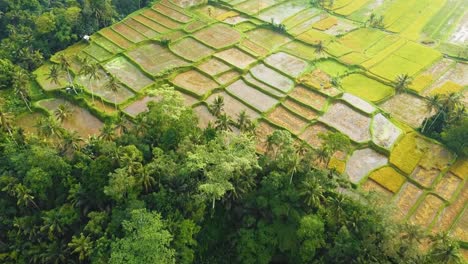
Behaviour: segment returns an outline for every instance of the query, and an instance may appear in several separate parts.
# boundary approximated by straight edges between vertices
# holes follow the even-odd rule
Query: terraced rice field
[[[174,86],[199,117],[199,124],[202,128],[217,120],[208,107],[218,95],[224,97],[224,111],[235,120],[243,109],[257,123],[258,151],[265,152],[267,136],[277,129],[287,129],[298,139],[317,149],[322,143],[319,135],[328,131],[339,132],[349,137],[353,143],[353,149],[331,160],[329,166],[341,171],[364,190],[377,192],[384,203],[393,203],[396,208],[395,217],[421,226],[429,230],[449,232],[456,239],[467,242],[468,160],[457,157],[443,146],[420,135],[416,130],[430,113],[427,97],[455,92],[468,96],[468,51],[466,0],[411,1],[401,0],[335,0],[333,6],[323,9],[310,6],[309,1],[263,0],[221,0],[215,7],[198,0],[165,0],[136,12],[118,23],[93,34],[89,43],[80,43],[64,51],[71,63],[71,80],[63,73],[55,82],[48,78],[51,66],[59,61],[55,55],[50,62],[36,71],[37,82],[50,98],[64,92],[73,83],[85,92],[81,94],[90,109],[70,103],[76,112],[75,119],[65,122],[64,126],[85,136],[98,133],[103,122],[92,114],[98,111],[101,119],[114,116],[119,110],[132,117],[147,110],[147,103],[159,100],[146,92],[164,83]],[[413,80],[407,93],[397,93],[394,88],[396,77],[407,73]],[[81,74],[82,61],[85,57],[99,66],[98,77],[94,78]],[[35,104],[51,113],[64,99],[52,98]],[[366,23],[372,13],[384,17],[385,30],[371,27]],[[105,88],[112,76],[120,82],[116,92]],[[270,21],[284,25],[284,32],[279,32],[269,25]],[[316,48],[321,42],[322,50]]]

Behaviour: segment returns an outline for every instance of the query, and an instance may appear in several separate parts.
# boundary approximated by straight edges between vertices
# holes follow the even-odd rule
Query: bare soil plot
[[[258,88],[265,93],[266,93],[275,97],[284,97],[287,95],[282,92],[256,79],[249,73],[248,73],[244,75],[243,78],[247,83],[257,88]]]
[[[275,32],[275,31],[263,28],[257,28],[246,33],[247,37],[252,41],[269,50],[272,50],[281,46],[286,43],[291,41],[291,39],[282,34]]]
[[[266,58],[264,61],[266,64],[290,76],[295,78],[299,76],[306,68],[309,64],[303,60],[283,52],[278,52]]]
[[[460,241],[468,241],[468,209],[465,208],[464,212],[462,214],[457,221],[456,225],[453,227],[450,233],[456,239]]]
[[[110,28],[105,28],[101,30],[100,29],[99,33],[113,43],[120,47],[120,48],[127,49],[133,45],[133,43],[117,33]]]
[[[244,17],[240,15],[236,15],[238,16],[229,17],[223,20],[223,22],[224,22],[231,25],[236,25],[243,22],[248,21],[248,18]]]
[[[267,152],[267,143],[266,143],[268,136],[272,134],[276,129],[266,122],[265,121],[261,121],[257,126],[255,132],[256,136],[258,139],[256,148],[258,152],[263,153]]]
[[[429,188],[431,187],[434,181],[439,175],[441,171],[437,169],[426,169],[420,166],[418,166],[413,172],[410,177],[412,178],[424,187]]]
[[[256,59],[245,52],[235,47],[216,53],[214,56],[219,58],[236,67],[240,69],[244,69],[246,68],[253,63],[256,62]]]
[[[370,104],[358,97],[348,93],[344,93],[346,94],[343,94],[341,99],[346,102],[365,113],[370,114],[376,111],[376,108],[372,105]]]
[[[449,172],[444,175],[440,181],[435,187],[435,192],[438,194],[447,201],[451,201],[451,200],[456,192],[456,191],[462,182],[462,180],[451,173]]]
[[[369,131],[371,120],[370,118],[356,111],[350,107],[342,103],[336,103],[330,106],[328,110],[319,120],[335,128],[341,132],[346,135],[351,139],[359,143],[367,142],[372,138]]]
[[[192,96],[185,93],[181,93],[183,92],[180,93],[186,106],[192,106],[197,103],[200,101],[196,98]]]
[[[454,222],[456,218],[462,211],[466,204],[468,200],[468,184],[465,184],[458,197],[454,201],[451,205],[447,206],[441,213],[434,227],[434,232],[439,232],[448,231]]]
[[[438,144],[424,140],[424,154],[420,161],[420,166],[421,166],[427,169],[435,169],[444,170],[450,166],[453,162],[455,158],[454,154],[450,152],[447,148],[440,144]]]
[[[322,139],[319,138],[319,134],[324,134],[330,131],[326,126],[320,123],[314,123],[305,129],[304,131],[299,137],[310,145],[315,148],[319,148],[322,144]]]
[[[16,126],[23,129],[26,134],[36,134],[38,129],[37,129],[36,125],[37,121],[44,117],[46,115],[37,112],[33,112],[33,113],[22,114],[21,116],[17,117],[16,116],[14,121]]]
[[[261,92],[245,83],[243,80],[238,80],[226,88],[227,91],[235,96],[244,102],[261,112],[264,112],[270,109],[279,102],[278,100],[272,97]]]
[[[417,209],[413,215],[410,220],[410,222],[419,226],[428,227],[434,219],[438,212],[439,212],[443,205],[443,201],[435,196],[431,195],[427,195]]]
[[[219,49],[233,45],[239,42],[241,38],[241,34],[236,30],[231,27],[221,24],[216,24],[216,25],[205,28],[198,31],[194,33],[194,37],[211,47],[216,48],[214,49]]]
[[[144,75],[140,70],[124,57],[116,57],[104,65],[104,68],[122,82],[135,91],[139,91],[151,84],[153,81]]]
[[[220,86],[216,82],[208,77],[195,70],[190,70],[185,72],[178,74],[172,81],[175,85],[197,95],[197,96],[201,97],[210,91]]]
[[[375,144],[379,146],[390,150],[399,137],[403,135],[403,131],[396,126],[380,113],[375,115],[372,121],[371,131],[372,135],[372,140]]]
[[[141,23],[155,31],[162,34],[163,33],[170,31],[170,29],[162,25],[143,15],[140,14],[136,16],[131,17],[135,20]]]
[[[292,111],[296,113],[300,116],[303,117],[308,120],[316,119],[318,116],[317,112],[310,110],[312,109],[301,104],[296,102],[295,100],[288,98],[283,103],[283,105]]]
[[[45,91],[49,91],[56,90],[66,87],[68,84],[68,78],[66,73],[62,73],[59,75],[58,82],[56,83],[49,78],[49,76],[51,65],[49,64],[44,64],[44,65],[40,67],[34,72],[37,76],[36,79],[39,84]]]
[[[269,22],[273,21],[278,24],[283,23],[286,19],[295,15],[301,11],[310,7],[306,3],[298,1],[288,1],[262,11],[258,16],[262,21]]]
[[[406,182],[402,188],[400,190],[395,201],[396,205],[399,210],[398,209],[397,217],[398,219],[402,219],[409,213],[411,209],[418,200],[422,193],[423,193],[422,190],[417,187],[411,183],[410,182]]]
[[[397,118],[415,128],[419,127],[422,123],[424,119],[432,115],[428,110],[426,101],[422,99],[412,95],[405,93],[396,95],[380,105],[382,109],[390,113]]]
[[[307,125],[307,121],[292,112],[288,110],[284,107],[283,106],[279,106],[272,111],[268,116],[268,119],[274,123],[288,130],[292,133],[295,134],[299,134],[303,128]]]
[[[240,45],[242,48],[251,54],[261,57],[266,55],[270,52],[268,50],[261,46],[249,40],[244,38],[241,42]]]
[[[220,96],[224,98],[224,112],[228,115],[234,120],[237,120],[238,116],[241,112],[245,110],[248,116],[251,120],[254,120],[260,118],[260,114],[244,104],[242,102],[231,96],[225,92],[221,92],[221,93],[212,94],[206,101],[208,104],[212,104],[216,97]]]
[[[198,106],[193,109],[195,113],[198,117],[198,123],[199,127],[203,129],[207,127],[210,122],[211,122],[213,125],[216,120],[216,117],[211,114],[208,108],[204,105],[199,105],[201,106]]]
[[[225,85],[237,79],[241,76],[240,73],[234,70],[230,70],[230,71],[224,73],[216,77],[216,79],[221,85]]]
[[[198,69],[212,76],[214,76],[227,71],[231,69],[231,67],[220,60],[216,58],[212,58],[198,65]]]
[[[325,107],[327,103],[327,99],[326,97],[307,88],[303,86],[298,86],[288,95],[291,97],[320,111],[321,110]]]
[[[134,19],[130,18],[126,20],[125,19],[124,23],[136,31],[140,33],[145,36],[145,37],[150,39],[154,38],[160,34],[158,32],[153,30],[149,27],[141,23]]]
[[[146,37],[140,33],[123,23],[117,23],[119,24],[114,24],[112,27],[115,31],[123,36],[128,39],[135,43],[141,42],[142,41],[146,39]]]
[[[197,61],[210,55],[215,52],[214,50],[194,39],[190,37],[188,37],[171,44],[170,45],[170,49],[176,54],[188,60],[193,61]]]
[[[169,49],[166,48],[154,43],[151,43],[146,45],[140,46],[130,51],[126,54],[134,61],[138,63],[145,71],[155,76],[166,70],[187,66],[189,65],[188,63],[172,53]]]
[[[345,173],[349,176],[351,182],[356,183],[360,182],[364,177],[372,171],[387,164],[388,160],[387,157],[369,148],[364,149],[355,150],[347,161]]]
[[[85,52],[89,55],[95,58],[97,61],[101,62],[106,60],[112,57],[114,55],[113,54],[97,44],[93,43],[92,43],[84,49],[82,50]]]
[[[196,20],[190,23],[185,26],[184,30],[190,33],[193,32],[194,32],[208,25],[208,23],[204,21],[198,20]]]
[[[393,195],[394,194],[373,180],[371,179],[367,179],[361,186],[362,189],[368,192],[374,192],[379,195],[377,197],[383,201],[381,202],[386,202],[390,201]]]
[[[393,193],[397,193],[401,187],[406,181],[406,178],[391,167],[387,166],[388,167],[383,167],[372,172],[368,177],[372,179]]]
[[[371,102],[378,102],[390,96],[394,93],[393,88],[366,76],[361,74],[352,74],[345,77],[341,80],[343,89],[347,92]]]
[[[157,3],[159,4],[155,4],[152,8],[157,11],[171,18],[172,19],[182,23],[186,23],[190,21],[192,18],[189,16],[181,12],[175,10],[171,8],[164,5]]]
[[[51,113],[55,111],[59,105],[64,104],[69,104],[70,109],[73,113],[71,117],[65,120],[62,124],[64,128],[71,131],[75,131],[82,137],[87,137],[93,135],[99,135],[101,129],[103,125],[101,121],[94,116],[87,110],[62,99],[52,99],[48,100],[38,101],[39,106],[44,108],[51,112]]]
[[[144,10],[141,14],[154,21],[162,25],[167,28],[172,29],[176,29],[181,27],[183,25],[180,23],[175,21],[156,11],[149,9]]]
[[[124,112],[133,117],[135,117],[139,114],[148,111],[148,109],[147,104],[150,102],[157,102],[159,98],[150,96],[146,96],[136,101],[129,105],[124,109],[123,110]]]
[[[290,91],[294,86],[294,81],[274,70],[268,67],[263,64],[259,64],[251,69],[250,72],[255,78],[277,89],[286,93]]]

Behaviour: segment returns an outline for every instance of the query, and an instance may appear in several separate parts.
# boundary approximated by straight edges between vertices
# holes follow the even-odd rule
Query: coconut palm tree
[[[300,192],[300,196],[302,196],[306,205],[309,206],[318,208],[325,199],[324,191],[325,193],[325,191],[322,185],[318,183],[318,181],[314,178],[310,178],[305,181],[302,182],[301,190]]]
[[[227,114],[223,113],[224,114],[219,115],[216,121],[215,122],[215,127],[217,130],[224,131],[232,131],[231,125],[235,124]]]
[[[251,126],[252,122],[245,109],[238,114],[237,124],[241,132],[246,132]]]
[[[65,153],[69,151],[74,151],[79,150],[81,146],[80,143],[83,142],[83,138],[75,131],[70,132],[66,131],[63,132],[62,141],[62,153]]]
[[[59,125],[55,119],[51,117],[44,117],[39,120],[37,124],[35,125],[38,130],[38,134],[46,138],[52,137],[54,136],[61,137],[61,136],[63,132],[63,128]]]
[[[27,87],[28,83],[29,83],[30,77],[28,73],[23,70],[19,70],[18,72],[17,70],[13,76],[13,88],[15,92],[15,94],[19,95],[26,105],[30,112],[32,112],[31,108],[30,107],[30,100],[29,91]]]
[[[68,81],[73,90],[74,90],[75,94],[77,94],[76,88],[75,88],[72,77],[70,71],[70,67],[71,67],[70,63],[68,59],[64,54],[60,54],[58,58],[59,60],[59,65],[60,69],[66,72],[67,74]]]
[[[73,114],[73,112],[69,104],[67,103],[63,104],[60,104],[54,111],[54,115],[59,122],[62,123],[66,120],[70,118]]]
[[[111,123],[106,123],[102,128],[100,132],[101,132],[99,138],[106,141],[111,141],[115,139],[115,126]]]
[[[149,171],[145,169],[142,170],[140,181],[146,193],[156,184],[156,181]]]
[[[68,245],[72,252],[72,254],[78,254],[79,256],[79,261],[81,262],[85,260],[91,253],[93,249],[93,244],[90,238],[86,236],[84,236],[82,232],[79,237],[73,236],[71,241]]]
[[[217,96],[213,102],[210,106],[210,110],[214,116],[218,117],[223,112],[224,108],[224,97],[222,96]]]
[[[412,81],[412,80],[408,74],[401,74],[403,75],[398,75],[395,80],[395,89],[397,93],[401,93],[405,92],[408,88]]]
[[[325,52],[325,47],[322,41],[319,41],[314,45],[315,51],[316,54],[321,54]]]
[[[29,205],[33,205],[36,209],[40,209],[34,201],[34,197],[31,193],[31,192],[27,187],[20,183],[14,186],[13,191],[17,199],[17,205],[19,206],[23,206],[28,207]]]
[[[47,78],[47,80],[49,80],[53,83],[57,85],[61,84],[60,83],[59,80],[61,72],[61,71],[60,67],[55,64],[50,67],[49,72]]]
[[[437,94],[427,98],[426,106],[429,113],[430,113],[435,110],[438,114],[439,111],[442,107],[442,99],[439,94]],[[425,118],[423,122],[423,126],[421,130],[422,134],[423,133],[426,131],[427,125],[429,122],[429,118]]]
[[[88,88],[90,89],[92,96],[92,100],[94,103],[94,90],[91,84],[91,80],[99,80],[100,78],[98,65],[94,63],[90,63],[87,57],[85,57],[82,61],[83,65],[80,71],[80,74],[84,74],[84,75],[88,76]]]
[[[108,82],[106,83],[105,88],[111,90],[113,92],[114,96],[114,104],[116,111],[117,109],[116,94],[118,90],[120,85],[118,81],[115,77],[111,75]]]
[[[9,135],[12,136],[12,132],[11,128],[10,123],[12,119],[12,115],[8,113],[7,112],[4,107],[4,99],[0,97],[0,125],[3,131],[8,132]]]
[[[127,118],[122,112],[119,112],[117,119],[114,124],[115,124],[115,128],[119,135],[121,135],[127,133],[129,129],[128,130],[128,125],[130,121]]]

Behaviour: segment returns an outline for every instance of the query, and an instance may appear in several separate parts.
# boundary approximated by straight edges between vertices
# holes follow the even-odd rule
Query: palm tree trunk
[[[94,91],[92,87],[91,86],[91,77],[88,82],[88,87],[90,88],[92,95],[92,101],[94,104]]]
[[[74,89],[75,94],[78,94],[72,80],[70,72],[68,68],[67,69],[67,75],[70,86],[71,84],[73,91]]]

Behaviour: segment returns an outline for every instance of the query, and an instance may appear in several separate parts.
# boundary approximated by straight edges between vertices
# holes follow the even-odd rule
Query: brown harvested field
[[[190,33],[198,30],[208,25],[208,23],[203,21],[197,20],[194,21],[190,23],[185,26],[184,30]]]
[[[208,109],[205,105],[202,105],[198,106],[193,109],[195,113],[198,117],[199,118],[198,121],[199,127],[203,128],[202,129],[207,127],[210,122],[211,122],[213,125],[216,120],[216,117],[212,115]]]
[[[428,111],[426,101],[413,95],[406,93],[402,93],[394,96],[380,105],[384,110],[390,113],[397,118],[415,128],[419,127],[422,123],[425,118],[430,116],[433,114]],[[411,105],[413,107],[407,107]]]
[[[450,233],[456,240],[463,241],[468,241],[468,210],[466,206],[464,211],[457,221],[457,222],[454,227],[453,226]]]
[[[370,132],[370,127],[371,119],[348,106],[342,103],[336,103],[331,106],[325,114],[319,118],[319,120],[335,128],[341,132],[346,135],[351,139],[359,143],[370,141],[371,137]]]
[[[197,103],[200,101],[196,98],[192,96],[185,93],[180,92],[181,95],[186,106],[192,106]]]
[[[442,177],[441,181],[435,186],[435,192],[447,201],[451,201],[451,200],[456,192],[456,191],[462,182],[462,180],[453,174],[449,172],[447,174]]]
[[[140,33],[123,23],[117,23],[119,24],[114,24],[112,27],[115,31],[131,41],[135,43],[141,42],[142,41],[146,39],[146,37]]]
[[[402,136],[403,133],[402,130],[395,125],[382,114],[380,113],[375,115],[372,122],[372,129],[371,127],[372,135],[372,141],[377,145],[390,150],[398,139]]]
[[[219,52],[214,55],[215,56],[240,69],[244,69],[248,67],[252,63],[256,62],[256,59],[245,52],[235,47]]]
[[[461,213],[466,204],[468,200],[468,185],[466,182],[463,188],[458,196],[454,201],[454,202],[445,208],[440,215],[433,229],[434,232],[444,232],[449,230],[457,216]]]
[[[140,70],[140,69],[133,65],[129,60],[122,56],[116,57],[110,61],[109,61],[103,66],[109,73],[113,75],[123,83],[127,85],[130,88],[136,91],[139,91],[153,83],[153,81],[144,75]]]
[[[242,39],[241,43],[241,47],[246,50],[256,55],[261,57],[266,55],[270,52],[268,50],[257,44],[247,39]]]
[[[286,74],[295,78],[299,76],[306,68],[309,64],[303,60],[288,54],[284,52],[279,52],[269,56],[264,60],[266,64]]]
[[[212,76],[214,76],[227,71],[231,69],[231,67],[222,61],[216,58],[212,58],[204,62],[197,66],[200,70]]]
[[[300,82],[310,87],[312,87],[318,89],[322,89],[329,88],[332,86],[331,81],[332,80],[330,75],[329,75],[325,72],[319,69],[315,69],[315,70],[306,73],[301,76],[298,80]]]
[[[188,66],[188,63],[172,53],[169,49],[166,48],[154,43],[151,43],[146,45],[140,46],[132,50],[127,53],[130,58],[136,62],[147,72],[155,76],[168,69],[175,69],[173,68]]]
[[[291,97],[297,100],[318,110],[321,110],[326,106],[327,102],[327,98],[318,93],[315,92],[310,89],[303,86],[298,86],[288,95]]]
[[[135,117],[139,114],[148,110],[147,104],[150,102],[157,102],[158,100],[158,98],[156,97],[146,96],[134,102],[129,105],[124,109],[123,110],[124,112],[133,117]]]
[[[315,148],[319,148],[322,144],[322,139],[319,138],[319,134],[324,134],[330,131],[326,126],[318,122],[313,124],[306,128],[302,134],[299,137],[310,145]]]
[[[372,171],[385,165],[388,163],[388,158],[385,156],[369,148],[365,148],[363,149],[355,150],[347,161],[345,173],[353,183],[358,183],[367,175]]]
[[[224,98],[224,112],[228,115],[234,120],[237,120],[239,114],[244,110],[245,110],[250,119],[253,120],[260,118],[260,114],[244,104],[242,102],[231,96],[225,92],[219,92],[221,93],[212,94],[206,101],[208,105],[212,104],[216,97],[220,96]]]
[[[159,33],[164,33],[169,31],[170,29],[148,18],[140,14],[136,16],[131,17],[135,20],[147,26],[153,30]]]
[[[432,169],[428,170],[420,166],[418,166],[412,173],[410,177],[426,188],[430,188],[432,185],[437,176],[440,174],[440,170],[436,169]]]
[[[284,97],[287,95],[282,92],[256,79],[249,73],[248,73],[243,76],[243,77],[245,81],[249,84],[254,86],[254,87],[258,88],[264,92],[268,94],[272,95],[276,97]]]
[[[204,96],[208,92],[220,86],[214,81],[210,78],[195,70],[190,70],[185,72],[178,74],[172,81],[175,85],[179,87],[195,94],[200,97]]]
[[[367,179],[361,186],[362,189],[368,192],[374,192],[379,195],[377,195],[378,199],[382,199],[382,202],[386,203],[391,200],[392,196],[393,198],[393,193],[388,190],[377,183],[371,179]]]
[[[410,210],[419,198],[422,193],[422,190],[417,187],[409,182],[406,182],[400,190],[395,201],[397,208],[399,209],[396,216],[398,219],[402,219],[408,214]]]
[[[300,133],[303,128],[307,125],[307,121],[292,112],[288,110],[285,107],[281,106],[277,106],[279,107],[275,108],[273,112],[272,112],[268,115],[268,119],[274,123],[288,130],[292,133],[296,135]]]
[[[427,169],[435,169],[444,170],[450,166],[455,158],[454,154],[450,152],[447,148],[442,145],[430,142],[431,141],[424,141],[425,149],[424,154],[421,159],[419,165]]]
[[[128,40],[117,33],[110,28],[105,28],[101,30],[100,29],[99,34],[100,34],[109,40],[113,43],[124,49],[128,49],[129,47],[133,45],[133,43]]]
[[[29,112],[16,117],[15,116],[15,121],[14,119],[15,124],[18,128],[22,128],[24,130],[25,134],[33,134],[37,133],[38,129],[37,129],[36,125],[39,120],[46,116],[43,114],[38,112],[34,112],[30,113]]]
[[[231,27],[221,24],[216,24],[216,25],[208,27],[194,33],[194,37],[211,47],[218,49],[230,46],[235,44],[239,42],[241,38],[241,34],[236,30]]]
[[[255,135],[256,133],[257,139],[257,151],[261,153],[265,153],[267,150],[267,145],[266,143],[268,136],[272,134],[276,129],[268,123],[264,121],[261,121],[256,128]]]
[[[257,79],[281,91],[285,93],[289,92],[290,90],[294,88],[294,81],[284,75],[273,69],[268,67],[264,64],[258,64],[250,70],[250,73]]]
[[[270,109],[279,102],[274,98],[259,91],[253,87],[248,85],[242,80],[238,80],[226,88],[227,91],[244,102],[261,112],[264,112]]]
[[[240,77],[240,73],[234,70],[233,70],[226,72],[216,77],[216,79],[221,85],[225,85],[239,78]]]
[[[264,0],[260,1],[243,1],[234,6],[235,9],[248,14],[251,15],[255,14],[263,10],[276,4],[279,1],[273,0]]]
[[[428,194],[424,199],[410,219],[410,222],[419,226],[428,227],[434,219],[434,218],[443,206],[443,201],[435,196]]]
[[[291,41],[291,39],[282,34],[275,32],[275,31],[263,28],[257,28],[246,33],[247,37],[253,42],[269,50],[272,50],[277,48]]]
[[[173,29],[180,28],[182,24],[171,19],[163,15],[156,11],[149,9],[146,10],[141,13],[141,14],[154,21],[170,29]]]
[[[192,18],[189,16],[181,12],[175,10],[164,5],[158,3],[153,6],[153,9],[171,18],[172,19],[182,23],[186,23],[190,21]]]
[[[160,34],[147,26],[141,23],[134,19],[130,18],[130,19],[125,20],[124,23],[136,31],[140,33],[146,37],[151,39],[154,38]]]
[[[176,54],[186,59],[194,62],[206,57],[214,53],[214,50],[205,45],[191,37],[187,37],[172,44],[170,44],[170,49]]]
[[[315,111],[311,110],[310,108],[305,106],[301,104],[296,102],[295,100],[288,98],[283,103],[283,105],[299,115],[303,117],[308,120],[316,119],[318,115]]]

